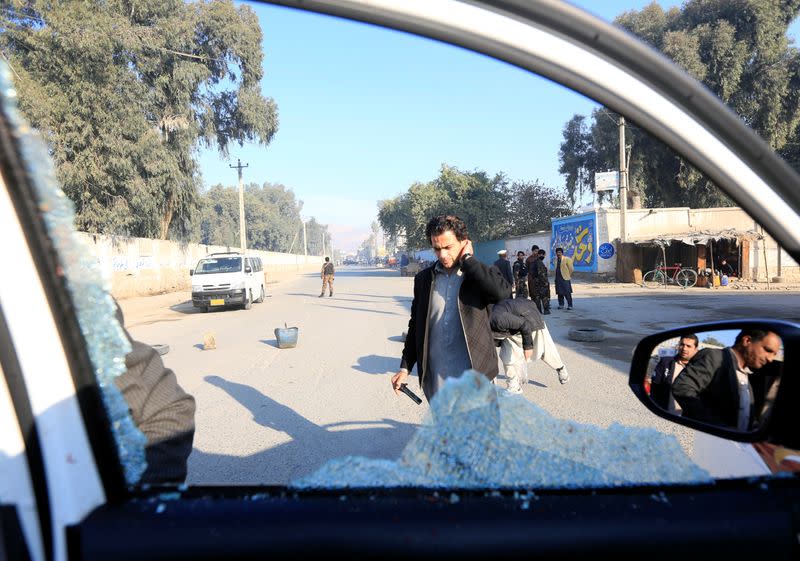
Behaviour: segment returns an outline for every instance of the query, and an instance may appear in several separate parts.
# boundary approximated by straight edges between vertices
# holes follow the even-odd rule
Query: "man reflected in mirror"
[[[720,349],[702,349],[686,366],[673,383],[672,394],[683,410],[683,416],[713,424],[731,427],[741,431],[751,431],[770,389],[776,381],[776,374],[764,374],[781,349],[781,339],[775,332],[756,329],[744,329],[737,336],[733,346]]]
[[[458,377],[466,370],[472,368],[482,373],[492,381],[498,374],[498,361],[489,320],[490,306],[511,296],[511,287],[496,267],[483,264],[473,256],[473,246],[468,236],[466,224],[456,215],[440,215],[431,219],[426,226],[426,234],[438,260],[414,277],[414,295],[411,307],[411,314],[399,371],[390,379],[394,390],[399,395],[401,387],[415,364],[423,391],[429,402],[448,377]]]
[[[680,336],[676,349],[676,354],[669,357],[662,357],[655,366],[652,374],[650,396],[657,405],[663,409],[675,414],[681,414],[681,408],[672,395],[671,388],[674,381],[693,357],[697,354],[699,341],[697,336],[691,332]]]

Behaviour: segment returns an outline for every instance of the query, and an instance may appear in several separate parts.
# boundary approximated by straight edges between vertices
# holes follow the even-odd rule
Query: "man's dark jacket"
[[[535,304],[527,299],[517,298],[515,299],[507,299],[493,306],[491,312],[490,323],[495,340],[502,340],[512,335],[521,334],[523,342],[523,349],[533,349],[532,332],[545,328],[545,323]]]
[[[186,479],[188,457],[192,451],[195,428],[195,399],[181,388],[173,371],[165,367],[160,355],[153,347],[132,339],[126,329],[125,333],[132,346],[132,350],[125,358],[126,371],[115,379],[115,383],[128,405],[132,419],[147,439],[145,458],[148,465],[140,480],[143,484],[166,483],[181,483]],[[117,305],[117,320],[124,325],[121,309]]]
[[[698,352],[674,381],[672,387],[672,394],[683,409],[682,416],[714,424],[736,428],[738,424],[739,397],[736,370],[731,350],[726,349],[704,349]],[[748,376],[753,393],[753,403],[751,409],[751,424],[759,419],[752,412],[758,412],[763,401],[768,387],[774,381],[774,377],[762,375],[760,371]]]
[[[508,260],[503,258],[499,258],[494,262],[494,266],[499,270],[505,279],[510,285],[513,284],[513,275],[512,271],[511,264]]]
[[[458,295],[459,312],[472,368],[486,375],[491,380],[498,375],[498,364],[494,341],[490,325],[490,306],[511,296],[511,288],[497,268],[485,265],[472,256],[460,265],[464,276]],[[431,266],[426,268],[416,275],[414,281],[414,296],[411,308],[411,315],[401,361],[401,367],[411,371],[416,363],[421,388],[425,388],[424,381],[427,366],[426,343],[426,333],[431,292],[432,292],[435,263]]]

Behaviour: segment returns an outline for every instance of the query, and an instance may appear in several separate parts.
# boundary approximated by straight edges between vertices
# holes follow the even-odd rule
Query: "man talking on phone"
[[[414,278],[414,293],[409,324],[399,371],[390,379],[397,395],[416,363],[421,388],[429,402],[448,377],[458,377],[467,369],[475,369],[491,380],[498,375],[498,364],[490,321],[490,305],[511,297],[511,287],[496,267],[485,265],[473,257],[473,248],[464,222],[456,215],[440,215],[431,219],[426,226],[426,234],[438,260],[431,266],[419,272]]]

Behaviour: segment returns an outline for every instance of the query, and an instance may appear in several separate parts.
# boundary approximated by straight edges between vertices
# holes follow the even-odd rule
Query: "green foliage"
[[[321,256],[326,255],[331,256],[331,237],[327,225],[320,224],[313,216],[306,222],[306,236],[307,250],[309,255],[316,255]]]
[[[380,202],[378,217],[380,225],[392,243],[397,243],[398,236],[405,237],[407,248],[428,248],[431,241],[425,239],[424,231],[427,223],[433,216],[448,213],[458,215],[466,222],[471,239],[478,241],[495,239],[503,236],[510,230],[507,212],[509,196],[508,191],[508,181],[502,173],[491,177],[483,171],[464,172],[446,165],[442,165],[439,176],[431,182],[413,184],[406,193],[390,200]]]
[[[195,157],[198,144],[215,147],[225,152],[230,144],[256,141],[267,145],[277,129],[276,104],[259,93],[262,70],[261,30],[254,12],[247,6],[236,6],[229,0],[215,0],[188,3],[176,0],[14,0],[0,8],[0,47],[9,60],[15,74],[21,110],[49,142],[61,185],[77,207],[76,226],[85,231],[152,237],[184,236],[192,231],[192,221],[197,214],[200,177]]]
[[[459,215],[466,223],[470,237],[474,242],[499,239],[509,235],[519,235],[550,228],[550,218],[569,214],[571,208],[565,195],[538,182],[518,182],[510,183],[502,172],[492,176],[482,171],[463,172],[453,167],[442,165],[438,178],[430,182],[413,184],[407,192],[393,199],[379,202],[378,221],[388,240],[387,246],[420,249],[430,247],[430,241],[425,238],[425,225],[434,216],[447,213]]]
[[[560,165],[559,170],[565,177],[566,188],[571,208],[576,205],[576,192],[579,199],[587,190],[592,189],[592,178],[590,174],[588,158],[591,139],[590,132],[587,128],[584,116],[574,115],[566,124],[562,132],[564,140],[560,146],[559,157]]]
[[[689,0],[681,9],[673,8],[666,12],[655,2],[640,11],[629,11],[619,16],[615,22],[654,46],[703,83],[730,107],[796,169],[800,170],[800,52],[788,43],[787,27],[800,13],[800,0]],[[695,207],[728,206],[733,204],[713,183],[667,147],[629,122],[625,140],[631,148],[629,180],[630,195],[640,195],[646,206],[690,206]],[[593,112],[590,130],[576,125],[583,123],[584,116],[576,115],[565,125],[560,162],[570,195],[581,188],[580,177],[609,169],[619,169],[618,131],[614,123],[618,116],[604,109]]]
[[[508,235],[522,235],[539,231],[551,229],[551,219],[569,215],[573,209],[564,192],[546,186],[537,181],[515,182],[509,188],[510,198],[507,216],[510,228]]]
[[[244,186],[245,223],[248,248],[280,252],[303,253],[302,224],[300,213],[302,202],[296,200],[293,192],[282,185],[265,183],[261,186],[251,183]],[[201,196],[200,243],[239,247],[239,203],[238,188],[216,185]],[[309,239],[310,254],[320,254],[322,232],[327,232],[327,226],[319,225],[313,217],[308,223]],[[317,243],[312,243],[315,235],[319,237]]]
[[[723,348],[727,346],[722,342],[712,336],[708,336],[702,340],[702,343],[706,345],[718,347]]]

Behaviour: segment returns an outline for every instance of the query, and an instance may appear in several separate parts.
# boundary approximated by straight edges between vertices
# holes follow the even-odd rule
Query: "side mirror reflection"
[[[660,416],[703,431],[737,440],[765,440],[778,435],[781,440],[797,442],[800,438],[800,427],[794,423],[798,406],[797,384],[794,379],[787,380],[788,365],[794,360],[790,350],[797,347],[798,326],[789,322],[775,321],[741,321],[691,326],[646,337],[637,347],[631,369],[630,385],[641,401],[652,411]]]

